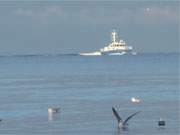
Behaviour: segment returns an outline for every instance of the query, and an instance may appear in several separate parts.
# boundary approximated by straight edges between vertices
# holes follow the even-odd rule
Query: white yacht
[[[85,55],[87,56],[90,55],[88,56],[92,55],[90,56],[95,55],[118,55],[131,54],[136,55],[136,52],[133,51],[133,47],[131,46],[126,45],[125,41],[121,40],[117,41],[117,34],[115,30],[111,33],[112,42],[103,48],[102,47],[99,51],[88,53],[80,53],[80,55]]]

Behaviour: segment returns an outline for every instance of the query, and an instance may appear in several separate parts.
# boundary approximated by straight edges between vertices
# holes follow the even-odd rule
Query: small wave
[[[67,54],[27,54],[13,55],[0,55],[0,57],[48,57],[61,56],[77,56],[80,54],[76,53],[71,53]]]

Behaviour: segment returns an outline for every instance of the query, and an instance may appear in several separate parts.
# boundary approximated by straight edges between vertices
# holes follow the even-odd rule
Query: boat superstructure
[[[109,45],[104,47],[105,48],[100,49],[101,54],[114,55],[119,55],[117,54],[121,55],[122,53],[122,55],[126,53],[132,52],[133,48],[132,46],[127,46],[124,40],[121,40],[117,41],[117,34],[115,30],[111,33],[112,41]]]

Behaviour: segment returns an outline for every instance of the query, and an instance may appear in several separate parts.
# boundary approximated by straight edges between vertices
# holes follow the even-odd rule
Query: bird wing
[[[118,122],[122,121],[121,117],[119,115],[115,109],[116,108],[112,107],[113,114],[114,114]]]
[[[128,120],[132,118],[134,116],[141,112],[142,111],[139,111],[131,115],[127,118],[126,119],[123,123],[124,125],[127,124]]]

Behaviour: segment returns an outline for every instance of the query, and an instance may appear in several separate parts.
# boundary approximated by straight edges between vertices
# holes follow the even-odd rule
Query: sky
[[[179,1],[166,1],[162,0],[158,1],[145,1],[141,0],[133,1],[91,1],[53,1],[48,0],[44,1],[17,1],[0,1],[0,55],[32,54],[64,54],[69,53],[90,52],[95,51],[109,44],[111,40],[110,34],[114,29],[118,32],[118,37],[126,41],[127,45],[133,46],[134,50],[138,52],[167,52],[165,53],[174,52],[179,52]]]

